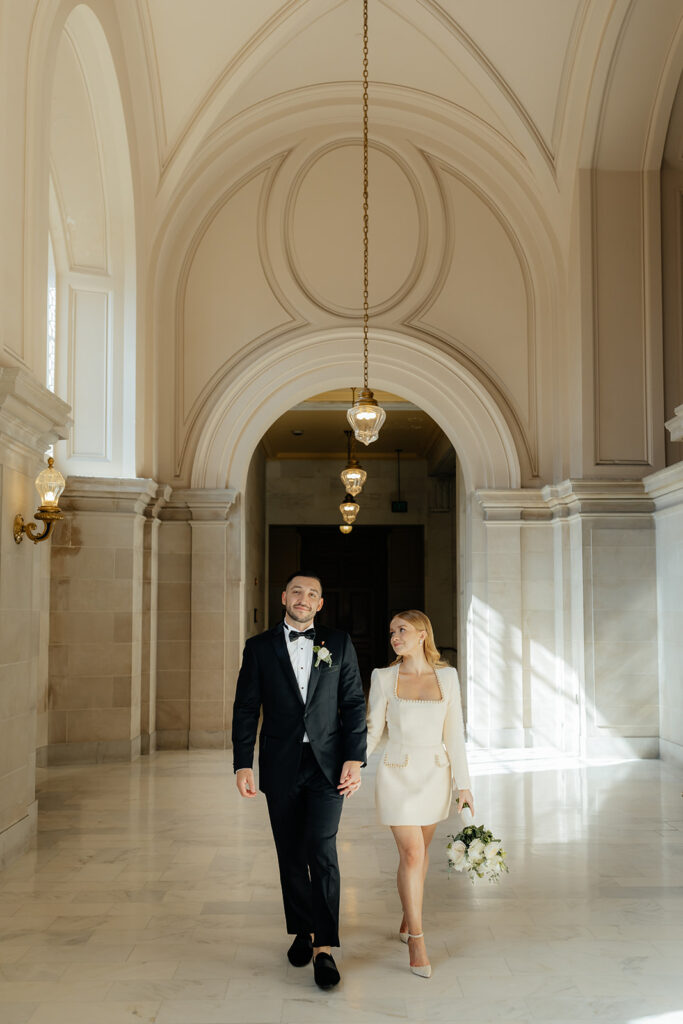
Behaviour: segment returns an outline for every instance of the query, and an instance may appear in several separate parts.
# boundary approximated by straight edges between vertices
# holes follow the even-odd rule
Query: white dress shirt
[[[313,659],[313,648],[314,644],[312,639],[301,638],[291,642],[287,634],[285,640],[288,652],[294,673],[304,704],[306,703],[309,681]],[[300,631],[292,627],[285,621],[284,625],[287,633]],[[308,736],[304,733],[303,742],[310,742]]]

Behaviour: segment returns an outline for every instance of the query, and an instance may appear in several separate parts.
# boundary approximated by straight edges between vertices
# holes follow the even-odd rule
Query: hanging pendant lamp
[[[355,520],[361,507],[354,500],[353,496],[347,493],[339,507],[343,519],[346,524],[352,524]]]
[[[347,418],[357,440],[367,446],[377,440],[381,428],[386,418],[386,413],[378,404],[369,388],[368,377],[369,262],[369,204],[368,129],[368,0],[363,0],[363,207],[363,387],[355,403],[347,412]]]
[[[367,473],[359,464],[355,456],[351,451],[351,444],[352,430],[345,430],[344,432],[347,438],[347,465],[341,473],[340,477],[347,493],[354,497],[360,493],[367,478]]]

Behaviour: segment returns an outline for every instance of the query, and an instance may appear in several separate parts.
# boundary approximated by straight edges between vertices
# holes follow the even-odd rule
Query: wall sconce
[[[40,499],[40,505],[35,514],[35,519],[45,523],[45,528],[43,534],[36,534],[37,525],[35,522],[25,523],[22,514],[15,515],[13,531],[14,539],[17,544],[22,543],[25,534],[35,543],[45,540],[50,535],[54,522],[65,518],[58,506],[59,499],[65,487],[65,480],[61,473],[54,468],[54,460],[51,456],[48,460],[48,466],[39,473],[35,481],[35,485]]]

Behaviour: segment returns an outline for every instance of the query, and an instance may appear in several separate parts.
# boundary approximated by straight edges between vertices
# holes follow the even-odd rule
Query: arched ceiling
[[[609,19],[613,4],[583,0],[492,0],[482,4],[464,0],[370,0],[370,74],[374,85],[392,86],[450,104],[514,143],[532,163],[540,158],[553,171],[572,92],[572,77],[593,68],[600,39],[597,29]],[[196,0],[191,4],[176,0],[136,0],[144,33],[156,113],[161,165],[165,170],[185,148],[194,149],[208,133],[258,104],[305,89],[359,82],[361,67],[361,0],[252,0],[248,3],[227,3],[223,0]],[[588,60],[578,61],[580,47],[590,50]]]
[[[582,166],[634,169],[655,158],[661,146],[652,133],[652,122],[663,122],[662,145],[667,123],[656,111],[673,100],[683,44],[683,12],[679,0],[657,0],[655,18],[650,0],[370,0],[370,77],[377,96],[396,92],[396,102],[442,104],[444,122],[469,119],[500,140],[501,148],[515,147],[538,181],[539,190],[550,196]],[[173,192],[206,145],[218,132],[228,145],[230,124],[244,125],[245,116],[263,107],[275,119],[308,96],[311,126],[325,116],[325,100],[334,94],[355,95],[361,72],[361,0],[192,0],[136,0],[154,109],[160,177]]]

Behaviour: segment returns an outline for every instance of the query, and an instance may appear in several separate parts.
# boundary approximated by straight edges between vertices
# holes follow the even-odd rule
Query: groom
[[[339,945],[338,928],[340,887],[336,839],[343,801],[360,787],[360,770],[366,755],[365,701],[356,656],[349,635],[336,629],[313,629],[314,616],[323,607],[322,585],[318,576],[301,571],[288,578],[282,596],[285,621],[246,642],[234,702],[232,736],[237,789],[244,798],[257,796],[252,764],[259,717],[263,709],[263,721],[259,736],[259,787],[265,793],[278,859],[287,930],[295,936],[287,955],[293,966],[305,966],[313,958],[315,982],[322,988],[331,988],[341,980],[330,948]]]

